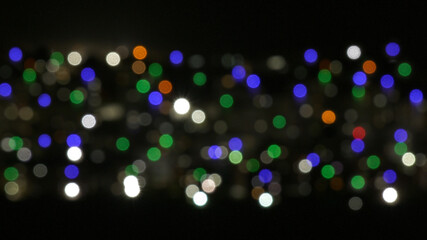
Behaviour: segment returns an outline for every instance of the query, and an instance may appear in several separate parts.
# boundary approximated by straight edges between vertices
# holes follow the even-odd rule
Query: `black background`
[[[121,44],[143,44],[155,52],[166,53],[173,49],[180,49],[186,52],[210,55],[227,53],[240,53],[246,57],[254,59],[275,54],[299,54],[309,46],[331,54],[344,56],[346,47],[350,44],[358,44],[373,55],[378,54],[388,41],[399,41],[407,59],[411,59],[423,74],[426,61],[427,47],[426,6],[422,2],[394,1],[375,2],[371,1],[318,1],[314,2],[298,1],[293,2],[277,1],[128,1],[92,1],[80,2],[65,0],[52,2],[22,1],[9,2],[0,8],[0,46],[3,53],[15,44],[29,49],[33,46],[68,50],[77,45],[91,46],[95,49],[113,49]],[[277,233],[277,238],[318,239],[322,236],[327,238],[342,237],[359,239],[366,236],[374,236],[378,238],[394,238],[399,234],[415,235],[423,230],[427,211],[424,192],[407,198],[404,204],[393,207],[367,203],[361,211],[353,212],[348,209],[346,199],[333,195],[327,198],[310,197],[301,199],[284,199],[280,205],[270,209],[260,209],[254,201],[213,201],[206,209],[196,209],[182,199],[169,199],[160,192],[148,199],[132,200],[103,196],[91,197],[83,201],[69,202],[52,198],[32,199],[19,202],[10,202],[2,197],[0,204],[0,232],[14,235],[29,234],[37,237],[51,235],[61,238],[90,229],[98,234],[114,232],[113,238],[141,238],[170,235],[176,238],[210,238],[214,236],[227,237],[229,232],[238,238],[264,239]]]

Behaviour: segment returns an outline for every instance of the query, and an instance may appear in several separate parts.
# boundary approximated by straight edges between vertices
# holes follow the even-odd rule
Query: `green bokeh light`
[[[202,86],[206,83],[207,79],[205,74],[202,72],[198,72],[194,74],[193,79],[194,84],[199,85],[197,86]]]
[[[236,150],[237,151],[234,151],[230,152],[229,157],[230,162],[234,164],[238,164],[242,161],[243,157],[241,152]]]
[[[220,97],[220,105],[225,108],[230,108],[233,104],[234,101],[232,96],[228,94],[225,94]]]
[[[401,76],[406,77],[410,75],[412,70],[412,68],[410,64],[406,63],[401,63],[398,67],[398,72]]]
[[[201,181],[202,177],[207,173],[205,169],[203,168],[196,168],[193,172],[193,176],[196,181]]]
[[[125,170],[125,174],[128,176],[130,175],[137,176],[139,171],[138,167],[135,165],[131,164],[131,165],[126,166]]]
[[[246,166],[248,171],[254,173],[252,172],[256,172],[258,171],[260,167],[260,163],[259,162],[257,159],[252,158],[247,161]]]
[[[333,166],[328,164],[326,165],[324,165],[321,170],[321,174],[324,178],[329,179],[331,179],[335,174],[335,170]]]
[[[17,169],[14,167],[9,167],[4,170],[4,175],[5,179],[9,181],[13,181],[17,179],[19,177],[19,173]]]
[[[371,169],[377,169],[380,165],[380,159],[379,157],[375,155],[372,155],[367,158],[367,166]]]
[[[363,98],[365,95],[365,88],[362,86],[354,86],[352,89],[352,95],[356,98]]]
[[[273,119],[273,126],[278,129],[281,129],[285,127],[286,123],[286,118],[284,116],[280,115],[276,115]]]
[[[51,62],[55,64],[62,65],[64,62],[64,55],[63,57],[62,53],[58,52],[53,52],[51,55],[50,59],[56,60]]]
[[[167,134],[163,134],[159,139],[159,143],[161,147],[166,148],[170,148],[173,144],[173,139],[171,135]]]
[[[325,84],[330,82],[332,77],[331,73],[330,71],[326,69],[321,69],[323,70],[320,70],[318,74],[318,78],[320,82]]]
[[[125,151],[129,149],[130,143],[128,139],[124,137],[121,137],[116,140],[116,145],[117,149],[121,151]]]
[[[267,152],[270,157],[274,159],[274,158],[278,158],[281,154],[281,150],[280,146],[276,145],[277,144],[273,144],[269,146]]]
[[[137,91],[144,94],[148,92],[150,89],[150,85],[149,81],[145,80],[146,79],[142,79],[140,80],[136,83],[136,87]]]
[[[154,63],[150,64],[150,65],[148,70],[150,75],[154,77],[158,77],[162,74],[163,70],[161,65],[158,63]]]
[[[21,137],[17,136],[14,136],[10,138],[8,143],[9,147],[13,150],[18,150],[22,148],[23,146],[23,139]]]
[[[362,176],[358,175],[354,176],[351,180],[351,185],[353,188],[358,190],[363,188],[365,185],[365,180]]]
[[[147,154],[148,159],[152,161],[158,161],[161,157],[161,152],[159,148],[155,147],[150,147],[152,148],[148,149]]]
[[[82,91],[78,90],[75,90],[70,93],[70,101],[74,104],[79,104],[83,102],[84,100],[84,95]]]
[[[35,70],[31,68],[28,68],[23,71],[23,77],[24,81],[29,82],[27,83],[34,82],[36,80],[37,76]]]
[[[401,156],[405,153],[407,152],[407,145],[403,142],[399,142],[395,144],[394,149],[395,153],[400,156]]]

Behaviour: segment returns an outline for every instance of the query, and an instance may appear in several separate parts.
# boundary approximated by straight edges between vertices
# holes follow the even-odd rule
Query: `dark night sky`
[[[313,47],[335,55],[345,55],[344,49],[350,44],[355,43],[376,55],[391,39],[406,47],[406,55],[420,66],[426,65],[427,43],[427,28],[425,24],[426,5],[419,1],[413,4],[408,1],[387,1],[383,4],[360,1],[318,1],[314,3],[299,1],[288,3],[284,1],[230,1],[226,2],[202,1],[125,1],[85,1],[80,2],[65,0],[46,3],[37,2],[11,1],[0,9],[0,50],[4,51],[17,44],[29,49],[40,46],[68,50],[77,45],[91,46],[98,51],[113,49],[121,44],[143,44],[155,52],[168,52],[173,49],[180,49],[186,52],[207,54],[240,53],[250,58],[265,57],[271,54],[301,52],[308,47]],[[24,228],[30,229],[36,224],[43,233],[49,233],[49,223],[57,222],[57,229],[70,231],[76,226],[88,225],[99,231],[131,231],[129,227],[153,228],[158,227],[175,230],[183,236],[193,235],[186,228],[195,227],[195,232],[206,235],[223,232],[236,226],[247,237],[262,238],[263,233],[277,232],[285,237],[299,232],[309,238],[315,238],[316,234],[341,236],[362,234],[361,229],[376,231],[379,238],[391,234],[401,221],[410,218],[413,222],[415,217],[427,212],[417,201],[392,211],[385,206],[380,209],[368,208],[357,215],[345,209],[335,208],[337,199],[324,199],[319,202],[314,199],[302,200],[294,199],[271,211],[260,210],[256,204],[219,202],[216,206],[204,211],[196,210],[186,203],[151,200],[142,200],[145,204],[112,199],[105,196],[79,203],[57,202],[53,200],[40,200],[11,204],[4,200],[0,201],[0,222],[22,222]],[[305,224],[309,225],[320,232],[306,231]],[[412,227],[408,221],[403,227]]]

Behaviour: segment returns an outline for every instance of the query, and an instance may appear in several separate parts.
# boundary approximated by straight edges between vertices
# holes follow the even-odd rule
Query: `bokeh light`
[[[93,81],[95,78],[95,72],[92,68],[88,67],[81,69],[81,77],[83,81],[88,82]]]
[[[368,60],[364,62],[362,68],[363,66],[363,71],[367,74],[373,74],[376,70],[376,64],[375,62],[371,60]]]
[[[79,174],[79,170],[77,166],[75,165],[71,164],[67,166],[66,165],[64,172],[65,176],[69,179],[73,179],[77,178]]]
[[[80,53],[75,51],[68,53],[67,59],[68,63],[73,66],[78,66],[82,61],[82,57]]]
[[[96,123],[96,119],[94,115],[90,114],[87,114],[82,117],[81,122],[82,126],[87,129],[93,129],[91,128],[95,127]]]
[[[365,147],[365,145],[363,141],[364,140],[358,139],[354,139],[351,143],[351,147],[354,152],[359,153],[363,151]]]
[[[259,172],[258,177],[259,175],[259,180],[264,183],[269,183],[273,179],[273,175],[271,171],[267,169],[263,169]]]
[[[12,47],[9,51],[9,59],[14,62],[18,62],[22,60],[23,54],[22,50],[18,47]]]
[[[271,194],[269,193],[263,193],[259,196],[258,201],[260,205],[261,206],[265,208],[266,208],[271,206],[273,202],[273,198]]]
[[[184,98],[179,98],[174,102],[173,107],[176,113],[182,115],[187,114],[190,109],[190,104],[188,100]]]
[[[51,98],[49,94],[45,93],[41,94],[38,98],[38,104],[42,107],[46,107],[50,106],[51,102]]]
[[[366,74],[363,72],[359,71],[353,74],[353,81],[355,85],[362,86],[366,84],[367,78]]]
[[[366,135],[366,132],[364,128],[360,126],[353,128],[352,134],[355,139],[359,139],[363,140]]]
[[[395,182],[397,178],[397,175],[395,171],[390,169],[385,171],[384,170],[383,177],[384,181],[389,184],[391,184]]]
[[[108,65],[113,67],[119,65],[119,64],[121,60],[120,55],[116,52],[109,52],[106,56],[106,61]]]
[[[323,122],[328,125],[332,124],[336,121],[336,117],[335,113],[331,110],[327,110],[323,112],[321,117]]]
[[[247,86],[250,88],[258,88],[260,84],[260,79],[258,75],[252,74],[248,76],[246,80]]]
[[[399,64],[398,68],[398,72],[401,76],[406,77],[410,75],[412,71],[412,68],[410,64],[408,63],[402,63],[400,64]]]
[[[150,93],[148,98],[150,103],[151,104],[155,106],[160,105],[163,101],[163,97],[161,93],[157,91],[154,91]]]
[[[394,57],[398,55],[400,52],[400,46],[395,42],[391,42],[386,45],[385,50],[388,56]]]
[[[69,147],[80,146],[82,141],[80,136],[76,134],[72,134],[68,135],[68,136],[66,140],[67,144]]]
[[[241,139],[237,137],[234,137],[230,139],[228,143],[230,150],[234,151],[235,150],[240,151],[242,149],[243,143]]]
[[[199,207],[201,207],[205,206],[208,200],[208,196],[204,192],[200,191],[194,194],[192,199],[193,199],[194,204]]]
[[[381,80],[381,86],[384,88],[388,89],[393,87],[394,83],[394,79],[391,75],[387,74],[386,74],[382,76],[380,82]]]
[[[320,161],[320,156],[316,153],[309,153],[306,158],[311,162],[312,167],[315,167],[319,165]]]
[[[298,84],[294,86],[293,91],[295,97],[299,98],[303,98],[305,97],[307,93],[307,89],[305,85],[303,84]]]
[[[396,190],[392,187],[389,187],[385,189],[384,190],[382,193],[383,200],[387,203],[390,204],[394,203],[397,199],[398,198],[398,194]]]
[[[69,183],[64,187],[64,192],[68,198],[75,198],[79,195],[80,191],[80,188],[78,184],[73,182]]]
[[[49,147],[50,146],[52,141],[51,137],[47,134],[41,134],[38,138],[38,142],[40,147],[45,148]]]
[[[396,142],[405,142],[407,140],[408,136],[407,131],[403,129],[397,129],[394,133],[394,138]]]
[[[1,83],[0,86],[0,96],[3,97],[9,97],[12,93],[12,88],[10,84],[6,83]]]
[[[145,47],[141,45],[137,46],[135,46],[133,50],[133,55],[135,59],[139,60],[143,60],[147,55],[147,51]]]
[[[173,87],[171,82],[167,80],[163,80],[159,82],[158,86],[159,92],[161,92],[163,94],[169,94],[172,90]]]
[[[169,58],[170,60],[172,64],[173,64],[177,65],[182,63],[183,59],[183,55],[181,51],[177,50],[174,50],[170,53]]]
[[[239,65],[238,65],[234,67],[233,67],[232,71],[232,75],[234,79],[239,80],[237,81],[243,80],[246,75],[246,71],[244,67]]]
[[[312,49],[307,49],[304,53],[304,58],[307,63],[313,63],[317,61],[318,55],[316,50]]]
[[[353,45],[347,48],[347,52],[346,52],[349,59],[354,60],[355,60],[359,59],[361,55],[361,51],[360,47],[356,46],[357,45]]]
[[[412,103],[417,104],[421,103],[423,100],[423,94],[421,90],[417,89],[413,89],[413,91],[412,89],[409,95],[409,98]]]

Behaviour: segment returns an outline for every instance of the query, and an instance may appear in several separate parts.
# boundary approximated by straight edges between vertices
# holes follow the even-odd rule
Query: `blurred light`
[[[323,122],[326,124],[333,124],[335,122],[336,118],[336,116],[334,112],[330,110],[327,110],[323,112],[321,117]]]
[[[150,65],[148,69],[149,73],[152,77],[160,77],[158,76],[162,75],[163,70],[162,66],[158,63],[153,63],[151,64]]]
[[[389,187],[385,189],[382,194],[383,200],[387,203],[393,203],[397,200],[398,196],[398,194],[396,190],[392,187]]]
[[[38,139],[38,144],[39,142],[40,147],[45,148],[49,147],[51,144],[52,139],[51,138],[48,134],[41,134]]]
[[[159,148],[155,147],[152,147],[147,150],[147,156],[150,161],[158,161],[161,157],[161,152]]]
[[[81,159],[83,154],[81,149],[79,147],[73,146],[74,147],[70,147],[67,151],[67,156],[69,160],[73,161],[77,161]]]
[[[81,139],[79,135],[75,134],[70,134],[67,138],[66,140],[67,144],[69,147],[80,146],[81,144]]]
[[[364,138],[366,134],[366,132],[364,128],[359,126],[353,129],[352,134],[355,139],[360,139],[360,140],[364,139]]]
[[[268,156],[269,156],[274,159],[274,158],[278,158],[281,154],[281,150],[280,146],[276,145],[277,144],[273,144],[269,146],[267,150]]]
[[[64,191],[67,197],[72,198],[74,198],[78,196],[80,192],[80,188],[79,185],[73,182],[69,183],[65,186]]]
[[[4,178],[8,181],[16,181],[14,180],[18,179],[19,175],[18,169],[17,169],[14,167],[9,167],[4,170]]]
[[[84,100],[84,95],[82,91],[78,90],[73,90],[70,94],[69,96],[70,100],[73,104],[79,104],[83,102]]]
[[[79,174],[79,170],[77,166],[72,164],[71,164],[67,166],[64,171],[65,176],[69,179],[73,179],[77,178]]]
[[[316,61],[318,57],[318,56],[317,52],[313,49],[310,49],[306,50],[304,54],[304,58],[307,63],[312,63],[316,62]]]
[[[410,75],[412,70],[412,68],[410,64],[406,63],[401,63],[398,67],[398,72],[401,76],[406,77]]]
[[[400,51],[400,47],[397,43],[393,42],[391,42],[386,45],[385,50],[387,54],[388,55],[392,57],[394,57],[398,55]]]
[[[145,47],[140,45],[141,46],[138,46],[134,47],[133,52],[134,59],[135,58],[139,60],[143,60],[142,59],[146,58],[147,54],[147,51]]]
[[[160,136],[159,141],[160,146],[164,148],[170,148],[173,144],[173,139],[171,135],[167,134],[164,134]]]
[[[215,182],[211,179],[208,178],[208,179],[203,180],[202,184],[201,185],[203,191],[207,193],[211,193],[215,191],[216,186]]]
[[[193,55],[189,58],[188,63],[190,67],[190,68],[197,69],[202,68],[204,66],[205,62],[205,60],[203,56],[198,54],[194,54],[196,55]]]
[[[295,85],[293,89],[293,94],[294,92],[295,97],[302,98],[304,98],[305,97],[307,93],[307,89],[305,85],[303,84],[298,84],[296,85]]]
[[[258,200],[259,204],[263,207],[266,208],[271,206],[273,202],[273,198],[271,194],[269,193],[263,193],[259,196]]]
[[[115,146],[116,144],[116,148],[120,151],[125,151],[129,149],[130,144],[129,140],[125,137],[119,137],[116,141]]]
[[[298,164],[298,169],[303,173],[308,173],[312,170],[312,166],[311,161],[307,160],[308,159],[305,159],[301,160]]]
[[[159,82],[158,87],[159,91],[163,94],[169,94],[172,90],[173,87],[171,82],[167,80],[163,80]]]
[[[150,82],[144,79],[139,80],[136,84],[136,87],[137,91],[144,94],[148,92],[150,89]]]
[[[161,93],[157,91],[154,91],[150,93],[148,98],[150,103],[151,104],[156,106],[161,104],[163,100],[163,97]]]
[[[0,96],[4,97],[8,97],[10,96],[12,92],[12,88],[10,84],[6,83],[1,83],[0,86]]]
[[[191,116],[193,122],[197,124],[200,124],[204,122],[206,118],[206,117],[205,113],[201,110],[197,110],[193,111],[193,112]]]
[[[6,194],[12,196],[18,194],[19,190],[19,185],[15,182],[7,182],[4,187],[4,190]]]
[[[352,89],[352,95],[356,98],[363,98],[365,95],[365,88],[362,86],[354,86]]]
[[[236,137],[234,137],[230,139],[228,143],[230,150],[234,151],[235,150],[241,151],[240,150],[242,149],[243,143],[241,139]]]
[[[242,161],[243,157],[241,152],[237,150],[233,151],[231,151],[229,155],[229,161],[233,164],[238,164]]]
[[[320,158],[318,154],[316,153],[309,153],[306,158],[311,162],[312,167],[314,167],[318,166],[318,165],[320,162]]]
[[[202,86],[206,83],[207,79],[206,75],[202,72],[198,72],[194,74],[193,79],[194,84],[196,84],[198,86]]]
[[[402,162],[404,165],[409,167],[414,165],[416,160],[416,158],[414,154],[410,152],[406,152],[402,157]]]
[[[397,142],[394,147],[394,150],[397,155],[401,156],[405,153],[407,152],[407,145],[403,142]]]
[[[326,69],[321,69],[323,70],[320,70],[318,74],[318,78],[320,82],[325,84],[330,82],[332,77],[331,73],[330,71]]]
[[[357,176],[353,176],[351,180],[351,185],[354,189],[358,190],[363,188],[365,185],[365,180],[362,176],[358,175],[355,175]]]
[[[286,61],[285,60],[282,56],[276,55],[277,56],[272,56],[267,59],[267,63],[266,63],[268,68],[272,70],[278,71],[283,69],[286,65]]]
[[[21,148],[17,151],[17,158],[21,161],[25,162],[30,160],[32,156],[31,150],[29,148],[23,147]]]
[[[386,183],[391,184],[395,182],[397,178],[397,175],[395,171],[390,169],[388,170],[386,170],[383,174],[383,178]]]
[[[408,134],[407,136],[407,131],[403,129],[397,129],[394,134],[394,138],[396,141],[397,142],[405,142],[407,140]]]
[[[247,84],[247,86],[251,88],[255,88],[259,87],[260,83],[260,79],[259,76],[255,75],[256,74],[252,74],[248,76],[246,80]]]
[[[348,46],[347,52],[347,56],[352,60],[357,60],[361,55],[361,50],[358,46],[354,45],[353,45],[349,47]]]
[[[348,202],[348,205],[351,210],[356,211],[360,210],[362,208],[363,204],[363,202],[361,198],[356,196],[351,198],[350,198]]]
[[[112,66],[116,66],[120,63],[121,59],[119,54],[115,52],[109,52],[106,56],[106,61],[108,65]]]
[[[213,146],[210,146],[208,150],[208,154],[211,159],[219,159],[221,157],[222,153],[221,147],[220,147],[216,145],[211,145]]]
[[[95,72],[92,68],[88,67],[81,69],[81,77],[83,81],[89,82],[94,80],[95,78]]]
[[[232,72],[232,76],[237,80],[242,80],[246,75],[246,71],[244,67],[239,65],[238,65],[234,67],[233,66]]]
[[[353,79],[354,84],[359,85],[357,86],[362,86],[366,84],[367,78],[366,74],[363,72],[359,71],[355,73],[354,72]]]
[[[12,47],[9,51],[9,56],[10,60],[14,62],[18,62],[22,60],[23,54],[21,49],[17,47]]]
[[[134,73],[137,74],[143,74],[146,70],[146,64],[142,61],[134,61],[132,64],[131,68]]]
[[[22,75],[25,82],[30,83],[35,81],[37,77],[37,75],[34,69],[30,68],[28,68],[24,70]]]
[[[125,195],[131,198],[133,198],[139,195],[140,191],[140,187],[139,183],[138,178],[132,175],[129,175],[124,178],[123,182]]]
[[[205,176],[207,172],[206,171],[204,168],[198,167],[200,168],[196,168],[193,172],[193,178],[197,181],[201,181]]]
[[[371,169],[377,169],[380,165],[380,159],[379,157],[375,155],[372,155],[367,158],[367,166]]]
[[[423,100],[423,94],[421,90],[417,89],[413,89],[410,93],[409,98],[412,103],[417,104],[422,102]]]
[[[208,198],[206,194],[207,193],[205,193],[201,191],[198,192],[193,195],[193,200],[194,204],[200,207],[204,206],[204,204],[205,206],[208,200]]]
[[[79,65],[82,61],[82,57],[79,52],[73,51],[68,54],[67,59],[70,65],[75,66]]]
[[[232,96],[228,94],[223,94],[220,98],[220,105],[224,108],[230,108],[232,106],[234,101]]]
[[[89,129],[93,128],[96,124],[96,120],[95,116],[94,116],[91,114],[87,114],[83,116],[81,120],[81,123],[84,128]]]
[[[48,107],[51,103],[51,98],[49,94],[45,93],[41,94],[38,98],[38,104],[42,107]]]
[[[376,70],[376,66],[375,62],[371,60],[368,60],[364,62],[362,68],[363,66],[363,71],[368,74],[373,74]]]
[[[264,183],[268,183],[272,181],[273,175],[271,171],[267,169],[263,169],[259,172],[258,177],[259,175],[259,180]]]
[[[321,170],[321,174],[324,178],[329,179],[331,179],[335,174],[335,170],[333,166],[329,164],[325,165],[324,165]]]
[[[190,109],[190,104],[188,100],[184,98],[180,98],[174,101],[173,107],[176,113],[182,115],[187,114]]]
[[[169,58],[172,64],[178,65],[176,64],[181,64],[183,60],[183,56],[182,52],[178,50],[175,50],[171,52]]]
[[[394,79],[391,75],[387,74],[386,74],[381,77],[381,85],[382,87],[387,89],[393,87],[394,83]]]
[[[365,146],[364,142],[362,141],[364,140],[358,139],[354,139],[351,143],[351,147],[354,152],[359,153],[363,151]]]
[[[286,118],[284,116],[280,115],[276,115],[273,119],[273,126],[278,129],[281,129],[285,127],[286,123]]]
[[[187,186],[185,190],[185,193],[188,198],[193,198],[194,195],[198,192],[199,192],[199,190],[198,186],[194,184],[191,184]]]
[[[47,166],[41,163],[37,164],[33,167],[33,173],[36,177],[41,178],[45,177],[47,175],[48,171],[47,167],[45,167]]]

